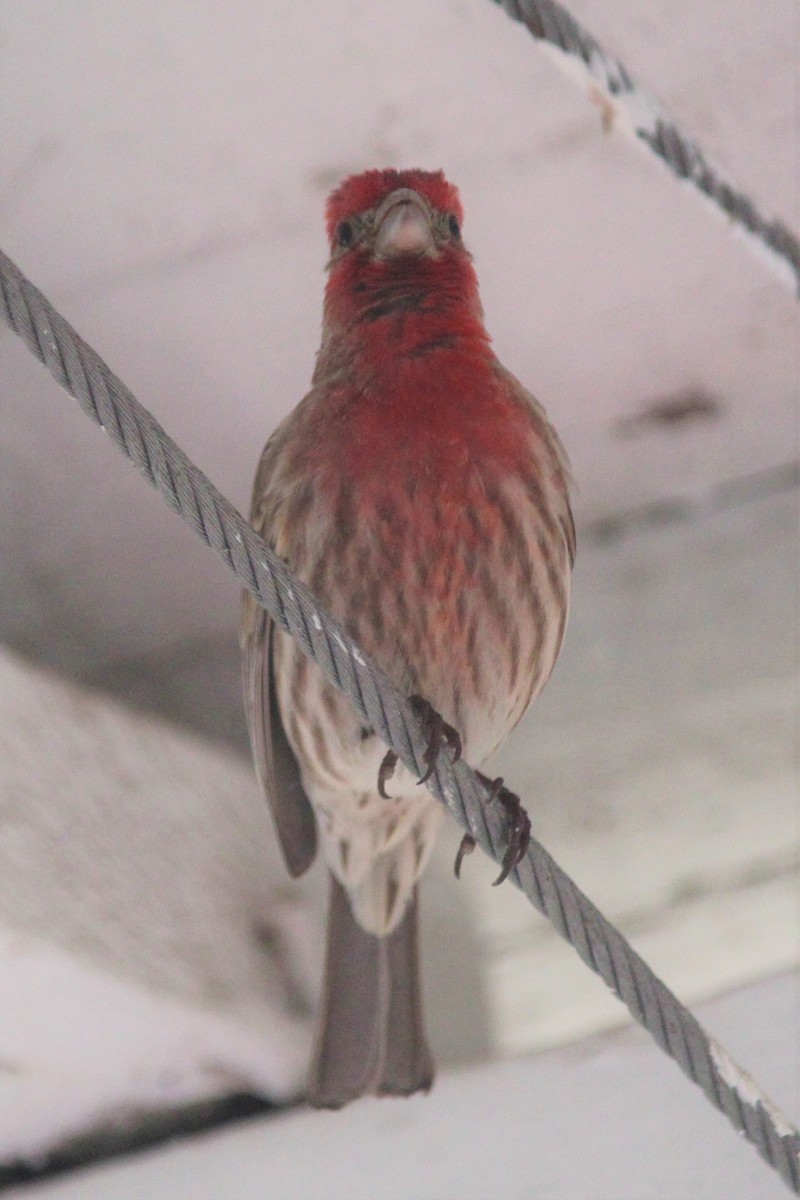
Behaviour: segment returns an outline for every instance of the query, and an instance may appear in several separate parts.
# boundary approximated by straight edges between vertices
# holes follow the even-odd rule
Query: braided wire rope
[[[622,63],[609,54],[585,28],[556,0],[494,0],[513,19],[525,25],[533,36],[583,63],[589,74],[605,91],[618,109],[622,109],[627,119],[621,123],[635,138],[648,146],[679,179],[687,181],[702,193],[731,221],[752,236],[759,248],[766,249],[774,266],[779,267],[782,277],[791,279],[794,287],[800,288],[800,241],[786,225],[777,220],[768,220],[760,214],[752,200],[725,180],[718,170],[710,165],[700,150],[660,109],[656,100],[636,83]]]
[[[422,775],[425,735],[407,698],[318,604],[310,592],[191,461],[121,381],[0,250],[0,315],[92,420],[96,422],[204,542],[210,546],[279,625],[298,640],[302,648],[410,769]],[[514,882],[625,1004],[665,1052],[750,1141],[793,1190],[800,1194],[800,1136],[748,1075],[738,1067],[533,837],[526,855],[511,875]],[[454,765],[446,753],[439,757],[428,787],[490,856],[500,862],[506,834],[500,805],[486,805],[487,788],[463,760]]]

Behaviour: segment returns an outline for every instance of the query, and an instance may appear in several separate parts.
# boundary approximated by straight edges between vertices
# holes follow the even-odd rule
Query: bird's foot
[[[507,814],[509,822],[508,845],[501,864],[502,868],[500,876],[494,881],[494,886],[501,884],[525,856],[530,841],[531,827],[530,820],[518,796],[506,789],[501,778],[492,780],[478,772],[479,777],[488,789],[488,794],[483,800],[487,806],[495,802],[501,803]],[[473,836],[468,833],[463,836],[456,858],[454,868],[457,879],[459,876],[463,858],[474,850],[476,842]]]
[[[454,867],[454,872],[457,879],[459,879],[462,864],[464,857],[472,853],[476,846],[476,839],[470,834],[466,832],[463,836],[457,852]]]
[[[418,783],[423,785],[431,777],[442,749],[446,747],[451,750],[453,763],[457,762],[461,756],[462,748],[461,738],[457,730],[444,721],[428,702],[418,695],[410,697],[410,703],[415,714],[421,722],[428,740],[423,756],[426,768]]]
[[[518,796],[505,788],[502,777],[491,780],[480,774],[481,779],[489,789],[489,793],[484,802],[488,805],[498,801],[506,811],[509,823],[508,844],[501,864],[502,868],[501,873],[494,882],[494,886],[501,884],[525,856],[530,841],[531,825],[529,817]]]
[[[454,728],[444,721],[428,702],[417,694],[410,698],[410,703],[415,714],[422,724],[427,738],[427,743],[423,756],[425,771],[417,783],[424,784],[431,777],[440,753],[445,746],[451,750],[454,764],[460,759],[462,747],[460,735]],[[398,761],[398,755],[390,749],[384,757],[379,768],[377,788],[380,796],[384,799],[391,798],[386,791],[386,783],[392,776]]]
[[[386,782],[393,775],[395,767],[398,761],[398,755],[392,750],[388,750],[381,763],[379,768],[378,775],[377,789],[380,796],[387,800],[391,798],[385,789]]]

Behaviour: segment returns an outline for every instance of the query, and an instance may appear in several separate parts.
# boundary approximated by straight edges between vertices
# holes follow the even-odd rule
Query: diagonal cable
[[[657,101],[634,80],[621,62],[608,53],[586,29],[556,0],[494,0],[514,19],[524,24],[534,37],[582,63],[589,78],[600,85],[613,105],[615,114],[621,117],[619,125],[640,143],[646,145],[680,180],[684,180],[705,195],[727,221],[751,236],[747,240],[763,254],[766,248],[772,263],[795,289],[800,288],[800,243],[794,233],[781,221],[764,218],[749,197],[731,185],[717,168],[709,163],[699,148],[661,111]]]
[[[422,775],[426,739],[409,701],[316,601],[314,597],[166,433],[146,409],[3,253],[0,252],[0,315],[90,417],[101,426],[175,510],[220,557],[281,628],[296,638],[305,652],[412,771]],[[738,1067],[533,837],[528,852],[510,877],[625,1004],[666,1053],[751,1142],[791,1188],[800,1194],[800,1136],[747,1074]],[[467,763],[452,764],[446,754],[439,759],[428,787],[491,857],[500,862],[506,838],[501,805],[486,806],[487,789]]]

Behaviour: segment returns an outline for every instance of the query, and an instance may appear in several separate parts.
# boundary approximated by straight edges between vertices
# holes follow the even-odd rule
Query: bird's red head
[[[336,250],[339,227],[343,221],[355,222],[363,228],[368,227],[368,217],[372,218],[381,203],[393,193],[406,190],[416,193],[427,205],[430,212],[446,218],[452,218],[460,231],[464,216],[458,189],[447,181],[441,171],[378,169],[351,176],[341,183],[328,198],[326,213],[327,230],[332,249]]]
[[[439,171],[376,169],[349,177],[328,197],[326,216],[331,249],[322,349],[363,351],[388,363],[390,342],[393,353],[411,351],[422,341],[430,344],[432,338],[471,337],[487,345],[475,273],[461,236],[463,213],[458,191]],[[327,353],[322,354],[322,367],[327,366]]]

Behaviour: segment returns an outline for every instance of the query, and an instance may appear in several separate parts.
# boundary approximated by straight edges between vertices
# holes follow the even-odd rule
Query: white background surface
[[[745,1142],[732,1134],[725,1121],[641,1033],[631,1033],[541,1056],[452,1074],[440,1079],[429,1096],[405,1101],[365,1100],[337,1114],[307,1112],[258,1121],[102,1168],[8,1195],[47,1200],[247,1200],[264,1196],[280,1200],[447,1200],[485,1200],[490,1195],[512,1200],[780,1200],[788,1193]],[[775,1095],[797,1110],[797,1078],[778,1031],[797,1021],[797,980],[785,976],[703,1008],[700,1019],[767,1078]]]
[[[326,252],[322,218],[324,197],[343,174],[386,164],[442,167],[464,192],[466,241],[475,254],[489,326],[501,357],[547,406],[574,460],[580,523],[654,499],[703,491],[710,482],[771,466],[797,456],[795,298],[702,201],[620,131],[604,132],[598,103],[557,68],[523,29],[487,0],[419,0],[401,5],[343,0],[321,6],[213,0],[202,5],[136,0],[124,7],[44,0],[5,6],[0,17],[0,226],[5,247],[234,502],[246,506],[255,463],[268,433],[306,391],[317,345]],[[0,505],[15,518],[1,527],[0,560],[5,578],[0,623],[14,644],[87,676],[148,653],[157,663],[189,638],[194,656],[233,625],[235,587],[173,517],[8,334],[3,336]],[[635,21],[605,4],[585,3],[587,23],[625,51],[629,64],[674,112],[766,208],[798,228],[795,81],[798,17],[794,0],[730,3],[665,5],[639,5]],[[706,389],[720,400],[721,419],[691,424],[684,436],[656,425],[621,437],[619,421],[686,387]]]
[[[796,298],[707,205],[614,127],[604,132],[599,103],[488,0],[336,0],[323,6],[243,0],[106,5],[97,0],[41,0],[0,9],[0,242],[226,493],[243,508],[263,440],[306,390],[317,344],[325,261],[324,195],[346,173],[373,165],[442,167],[461,187],[490,330],[501,357],[544,401],[574,460],[580,545],[571,626],[563,659],[544,697],[503,756],[502,769],[531,805],[542,840],[688,999],[785,967],[796,957],[797,487],[781,467],[798,459]],[[12,669],[0,691],[27,731],[7,719],[0,862],[7,887],[1,916],[13,950],[44,937],[42,964],[60,963],[73,1001],[89,972],[103,997],[158,982],[164,1026],[177,988],[191,1009],[163,1055],[171,1063],[183,1028],[197,1029],[206,986],[270,974],[243,920],[284,877],[250,832],[264,821],[247,767],[214,747],[188,749],[164,730],[163,756],[185,764],[184,791],[171,790],[136,721],[109,717],[149,819],[129,841],[112,819],[127,787],[87,752],[92,785],[64,772],[40,691],[20,682]],[[24,654],[243,749],[236,646],[237,587],[10,334],[0,331],[0,638]],[[796,81],[800,16],[795,0],[619,4],[578,0],[570,7],[766,212],[799,229]],[[619,1011],[508,889],[490,894],[483,869],[471,860],[463,888],[449,883],[451,850],[444,846],[428,887],[426,970],[435,1047],[445,1061],[551,1043],[619,1019]],[[650,1127],[633,1148],[614,1117],[612,1159],[592,1105],[577,1145],[597,1147],[580,1177],[600,1200],[701,1195],[690,1160],[674,1189],[652,1190],[674,1153],[649,1149],[684,1117],[687,1086],[676,1076],[674,1108],[643,1115],[637,1090],[630,1108]],[[174,870],[152,879],[153,845],[172,851],[175,821],[201,816],[209,858],[231,853],[226,923],[174,954],[186,876]],[[183,1064],[194,1083],[238,1072],[265,1086],[265,1065],[206,1027]],[[48,1006],[41,972],[0,977],[0,996],[36,995],[40,1027],[4,1051],[4,1059],[64,1034],[59,988]],[[688,388],[715,398],[717,417],[673,427],[646,418],[654,402]],[[424,1129],[451,1167],[465,1138],[423,1101],[395,1119]],[[762,1196],[725,1176],[733,1134],[721,1126],[719,1155],[701,1136],[712,1196]],[[743,1060],[759,1075],[762,1042],[746,1042],[769,991],[731,1000]],[[601,1104],[639,1084],[638,1058],[616,1065],[612,1047],[606,1077],[578,1079]],[[575,1109],[558,1056],[544,1060],[559,1099],[540,1147],[566,1136]],[[130,936],[144,877],[173,923]],[[465,1088],[470,1139],[498,1092],[479,1077]],[[337,1148],[375,1132],[357,1111],[325,1127]],[[773,1025],[781,1063],[796,1061],[793,999]],[[102,1049],[120,1105],[142,1096],[110,1049]],[[76,854],[69,874],[44,851],[48,839],[66,838]],[[528,1096],[527,1068],[493,1067]],[[299,1050],[275,1070],[279,1090],[298,1070]],[[37,1091],[42,1079],[6,1073],[0,1084]],[[87,905],[46,905],[71,884]],[[750,1150],[741,1147],[757,1185],[772,1185]],[[230,971],[231,930],[241,939],[240,974]],[[90,1112],[110,1093],[78,1085]],[[203,1074],[208,1046],[222,1054],[223,1070]],[[86,1077],[102,1050],[87,1029]],[[526,1098],[512,1119],[537,1132]],[[486,1154],[487,1180],[502,1178],[503,1163]],[[63,1125],[40,1122],[37,1137],[57,1138]],[[257,1148],[242,1178],[262,1178]],[[56,1050],[37,1059],[37,1070],[51,1075]],[[461,1091],[453,1076],[433,1105]],[[199,870],[187,894],[197,901],[205,878]],[[36,887],[10,889],[11,878],[37,880]],[[65,737],[76,714],[64,699]],[[540,1187],[567,1186],[562,1171]],[[30,795],[46,798],[33,819]]]

